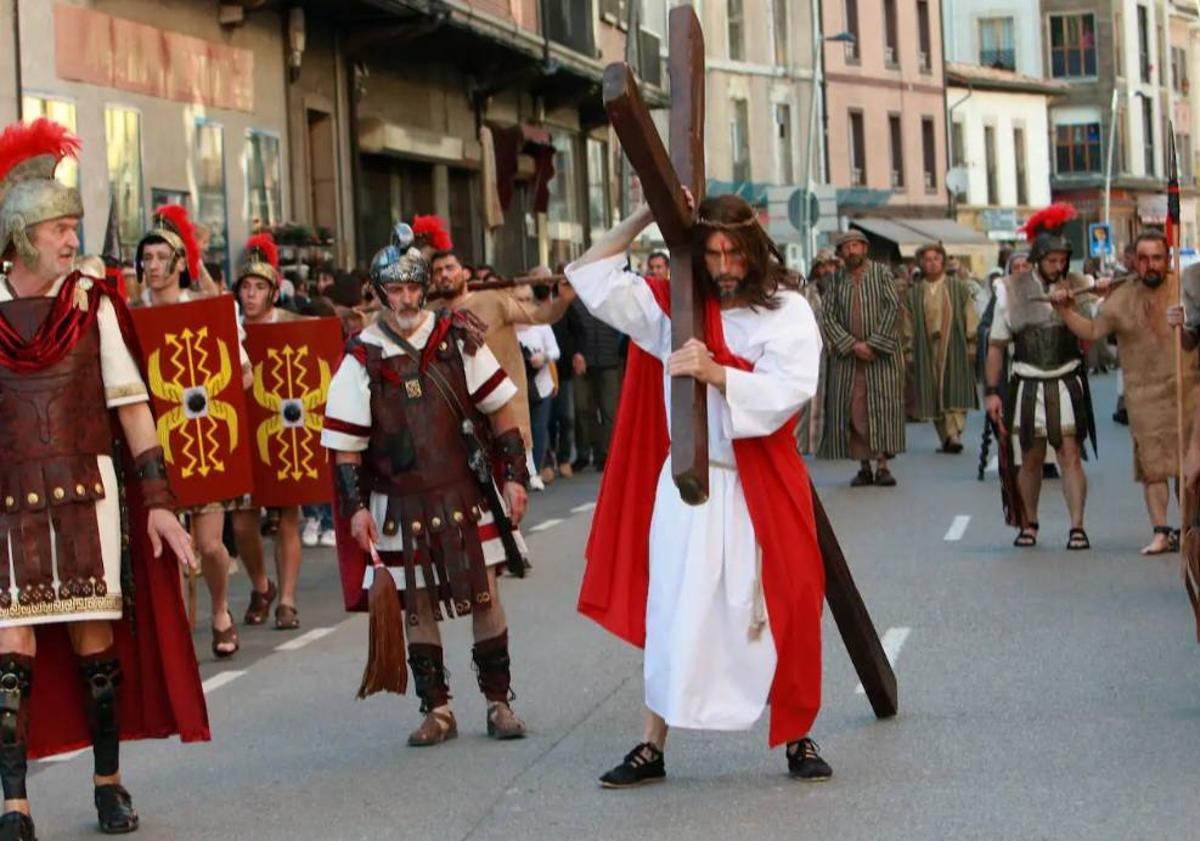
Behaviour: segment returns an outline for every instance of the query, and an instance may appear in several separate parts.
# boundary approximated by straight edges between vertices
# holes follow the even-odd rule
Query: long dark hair
[[[705,286],[706,294],[715,294],[715,285],[707,270],[704,258],[707,241],[712,234],[719,231],[729,237],[746,257],[747,274],[739,290],[739,296],[751,308],[777,309],[781,304],[778,294],[781,289],[799,289],[799,278],[787,269],[778,250],[761,225],[753,208],[741,197],[730,194],[707,197],[699,206],[697,221],[693,228],[693,270],[709,281]]]

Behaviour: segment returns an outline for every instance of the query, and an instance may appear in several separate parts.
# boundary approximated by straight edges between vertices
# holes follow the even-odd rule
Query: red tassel
[[[368,656],[357,698],[362,699],[381,691],[404,694],[407,688],[407,669],[403,611],[395,580],[372,546],[373,580],[369,592],[369,641]]]

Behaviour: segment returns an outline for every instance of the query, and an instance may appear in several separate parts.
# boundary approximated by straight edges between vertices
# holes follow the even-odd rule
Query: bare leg
[[[209,590],[212,606],[212,625],[215,630],[225,630],[232,625],[229,603],[229,572],[231,561],[223,540],[224,511],[217,511],[193,515],[192,531],[206,584]],[[218,646],[219,650],[229,652],[234,651],[234,643],[230,642]]]
[[[1144,483],[1143,487],[1145,500],[1152,527],[1158,528],[1167,526],[1167,520],[1170,494],[1170,490],[1167,481]],[[1159,554],[1170,550],[1170,536],[1155,531],[1152,541],[1141,550],[1141,554]]]
[[[1045,438],[1038,438],[1031,449],[1022,454],[1022,462],[1018,475],[1018,483],[1025,509],[1026,521],[1030,523],[1038,522],[1038,515],[1040,492],[1043,479],[1043,465],[1045,460],[1047,443]]]
[[[36,639],[33,627],[25,626],[0,629],[0,651],[11,654],[33,657],[36,652]],[[5,799],[3,808],[5,813],[15,811],[30,815],[30,807],[28,799]],[[24,703],[28,703],[28,699],[24,699]]]
[[[406,592],[409,612],[415,610],[418,618],[417,624],[411,624],[407,625],[409,643],[438,645],[442,644],[439,624],[434,618],[430,599],[427,591],[421,590],[413,597]]]
[[[263,543],[260,531],[260,513],[257,509],[242,511],[236,511],[231,514],[239,557],[255,590],[261,593],[267,591],[269,583],[265,568]]]
[[[506,614],[499,597],[496,576],[494,567],[488,567],[488,584],[491,597],[489,609],[481,611],[477,610],[472,613],[473,635],[476,642],[493,639],[507,629],[507,623]]]
[[[275,538],[275,556],[280,594],[280,605],[295,607],[295,599],[301,562],[301,545],[299,523],[300,512],[298,506],[282,509],[280,518],[278,531]]]
[[[644,713],[644,719],[643,742],[648,742],[661,751],[664,751],[669,728],[664,719],[646,707]]]
[[[1073,528],[1083,528],[1084,514],[1087,492],[1087,482],[1083,467],[1080,447],[1077,439],[1073,436],[1064,436],[1062,447],[1057,449],[1057,457],[1060,470],[1062,474],[1063,492]]]

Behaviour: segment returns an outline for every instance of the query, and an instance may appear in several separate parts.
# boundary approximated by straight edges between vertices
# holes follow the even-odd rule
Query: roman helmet
[[[199,248],[195,239],[194,228],[186,208],[177,204],[166,204],[154,211],[151,227],[138,243],[135,254],[135,267],[139,284],[143,279],[143,251],[146,244],[165,243],[172,248],[172,270],[179,260],[185,261],[180,281],[183,288],[200,281],[202,269]]]
[[[269,233],[261,233],[252,236],[246,241],[236,277],[235,290],[245,278],[252,276],[260,277],[268,281],[277,292],[280,287],[279,254],[275,241]]]
[[[30,123],[16,123],[8,126],[0,136],[0,252],[8,252],[10,245],[27,265],[36,264],[39,255],[29,239],[28,229],[32,226],[51,219],[83,216],[83,205],[78,191],[55,180],[54,174],[60,162],[66,157],[75,158],[80,150],[80,140],[63,126],[47,118],[40,118]]]
[[[423,254],[413,228],[406,223],[400,222],[393,228],[391,242],[375,254],[370,266],[370,274],[372,285],[381,304],[387,306],[386,286],[395,283],[417,284],[427,291],[431,279],[430,264]]]
[[[1075,219],[1077,215],[1075,208],[1068,204],[1059,202],[1051,205],[1032,214],[1021,229],[1030,243],[1029,258],[1036,267],[1044,257],[1053,252],[1065,252],[1069,263],[1072,252],[1071,243],[1064,234],[1063,229],[1067,223]]]

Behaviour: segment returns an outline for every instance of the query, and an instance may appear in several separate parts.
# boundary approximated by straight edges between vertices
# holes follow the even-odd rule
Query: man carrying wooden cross
[[[641,742],[600,781],[607,788],[625,788],[665,778],[664,746],[669,726],[715,730],[748,730],[771,702],[770,746],[786,744],[789,774],[802,780],[826,780],[833,773],[808,735],[819,708],[821,667],[820,616],[826,587],[808,476],[791,435],[796,414],[817,389],[822,339],[813,315],[747,202],[728,194],[703,200],[691,226],[691,253],[696,255],[697,306],[703,315],[705,341],[693,338],[673,353],[668,284],[625,271],[625,250],[653,217],[644,206],[595,243],[566,273],[579,297],[594,315],[630,336],[633,342],[608,464],[589,542],[579,609],[628,642],[645,646],[645,726]],[[687,505],[674,483],[666,406],[671,402],[672,376],[704,384],[707,404],[708,496],[700,505]],[[695,212],[693,195],[685,190],[689,211]]]

